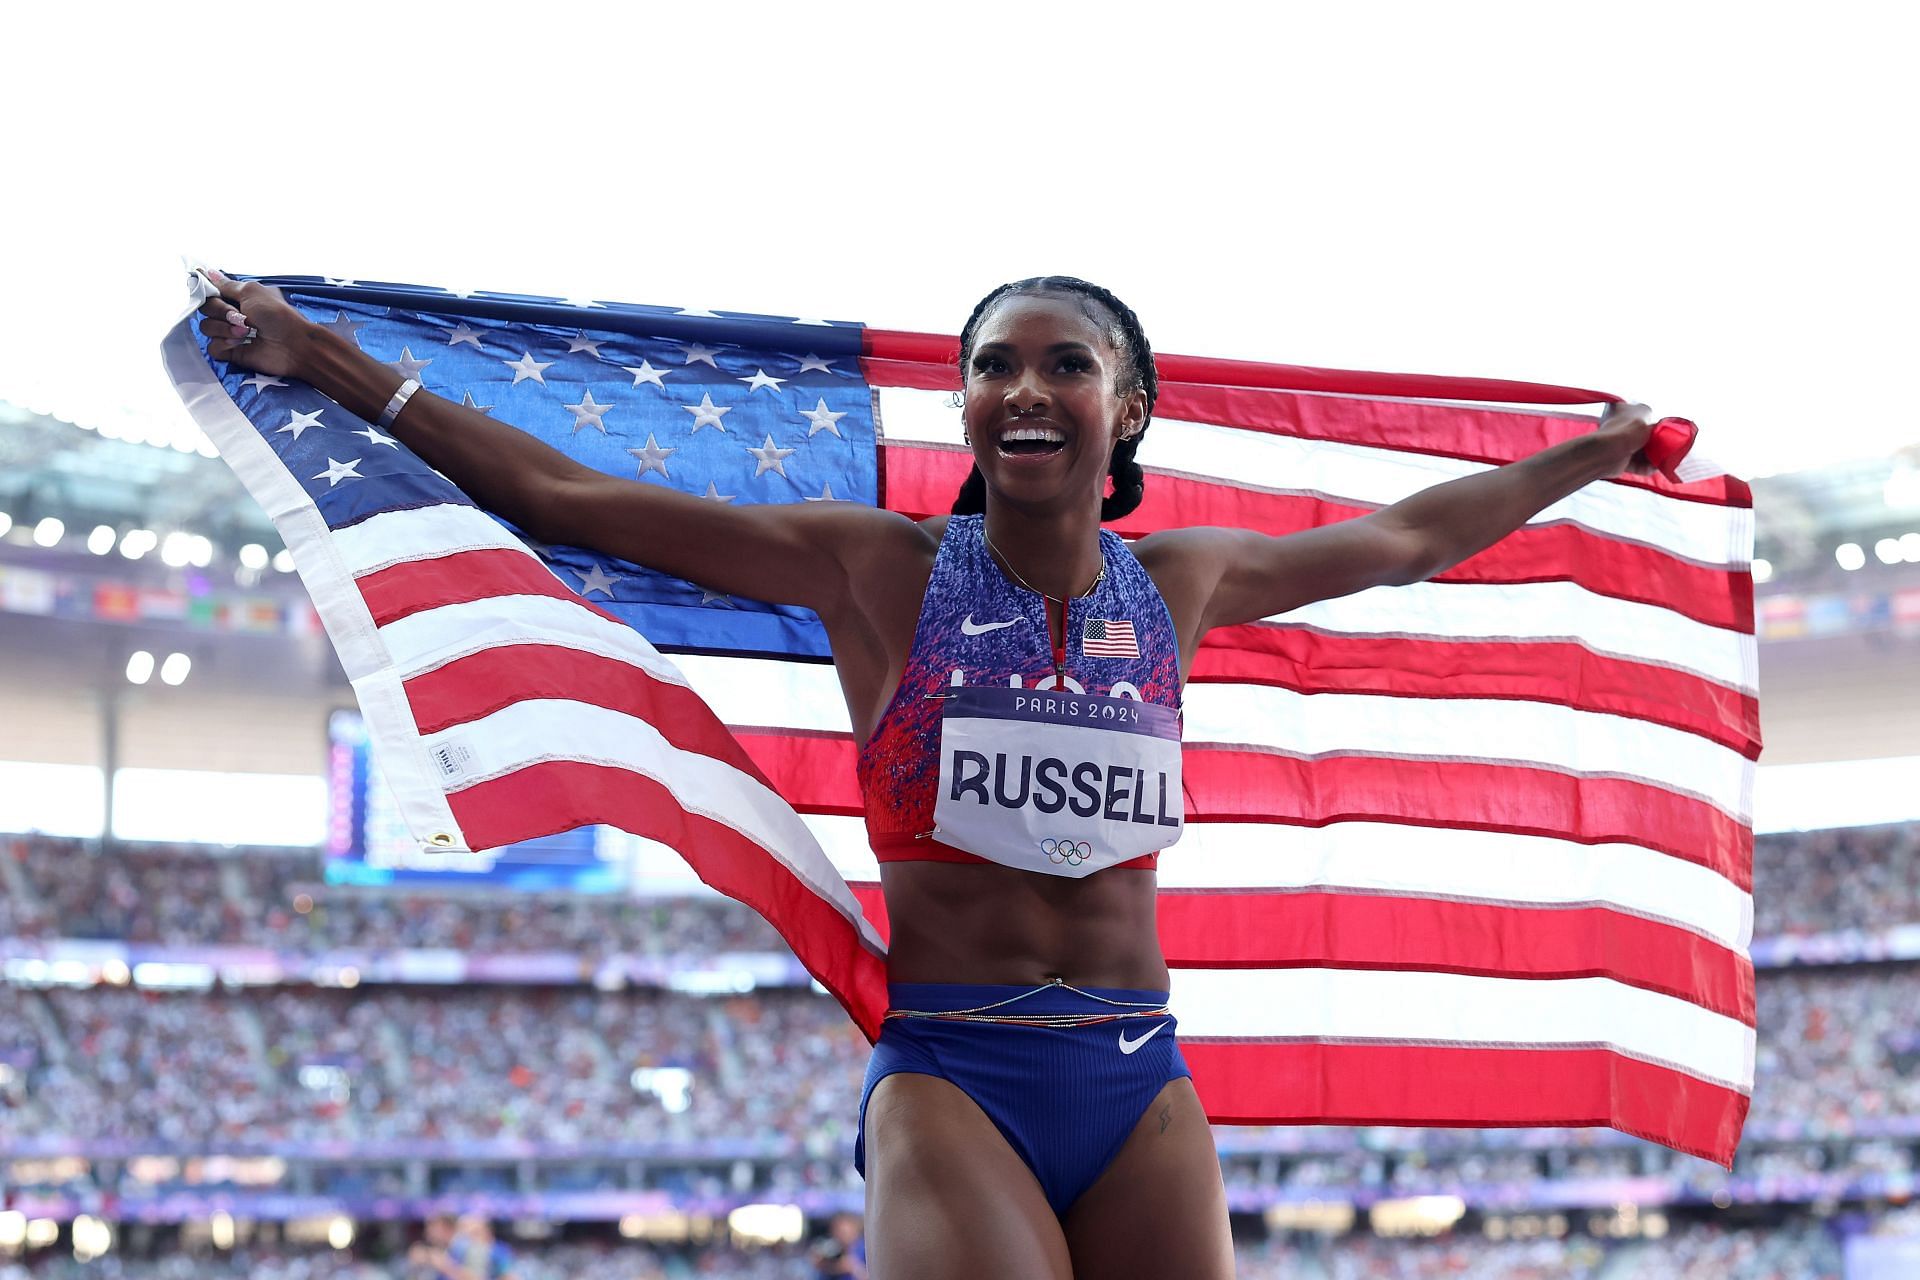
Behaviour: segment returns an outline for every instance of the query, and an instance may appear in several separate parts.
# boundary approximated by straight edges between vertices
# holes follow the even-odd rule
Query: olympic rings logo
[[[1092,850],[1089,842],[1048,838],[1040,842],[1041,851],[1054,863],[1077,866],[1091,858]]]

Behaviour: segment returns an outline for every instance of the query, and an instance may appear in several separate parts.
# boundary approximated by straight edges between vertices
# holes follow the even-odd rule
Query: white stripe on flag
[[[568,600],[542,596],[515,595],[486,598],[425,609],[390,622],[379,629],[403,678],[409,679],[472,653],[524,644],[548,644],[604,656],[634,666],[661,680],[685,686],[689,681],[636,631]]]
[[[1752,1091],[1755,1034],[1741,1022],[1678,998],[1602,978],[1512,979],[1435,972],[1299,969],[1182,969],[1173,970],[1170,1004],[1184,1038],[1227,1037],[1471,1045],[1477,1047],[1610,1046],[1631,1057],[1668,1066],[1748,1093]]]
[[[1483,584],[1423,582],[1404,586],[1376,587],[1344,597],[1317,602],[1268,619],[1279,624],[1298,624],[1334,634],[1407,638],[1563,641],[1582,645],[1596,653],[1687,671],[1743,692],[1754,692],[1757,685],[1757,647],[1753,636],[1700,623],[1663,608],[1596,595],[1573,583]]]
[[[539,564],[538,558],[492,517],[477,508],[449,503],[414,509],[383,512],[333,532],[335,544],[353,574],[357,576],[405,562],[482,549],[516,550]]]
[[[1322,496],[1351,505],[1385,506],[1438,483],[1492,469],[1488,464],[1407,451],[1292,437],[1233,427],[1156,417],[1140,448],[1139,461],[1149,467],[1219,483]],[[1727,568],[1746,568],[1752,544],[1752,510],[1675,499],[1627,485],[1593,484],[1542,511],[1528,522],[1537,526],[1567,520],[1607,537],[1654,547],[1692,562]],[[960,412],[950,406],[950,393],[881,386],[878,399],[886,440],[956,444],[961,442]]]

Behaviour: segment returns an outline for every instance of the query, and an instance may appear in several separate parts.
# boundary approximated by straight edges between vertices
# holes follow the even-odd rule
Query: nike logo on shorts
[[[969,613],[962,622],[961,629],[965,636],[976,636],[1011,626],[1026,620],[1022,616],[1007,620],[976,624]]]
[[[1130,1041],[1125,1031],[1119,1033],[1119,1047],[1121,1052],[1128,1055],[1132,1054],[1162,1029],[1166,1027],[1169,1023],[1163,1022],[1157,1024],[1138,1039]]]

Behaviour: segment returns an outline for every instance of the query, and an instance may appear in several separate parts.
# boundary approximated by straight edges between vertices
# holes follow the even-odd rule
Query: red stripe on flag
[[[1712,626],[1752,633],[1752,592],[1738,589],[1744,574],[1695,564],[1647,547],[1608,538],[1574,526],[1557,524],[1522,528],[1434,579],[1443,582],[1515,584],[1554,581],[1573,582],[1600,595],[1662,607]],[[1199,526],[1233,527],[1279,536],[1334,524],[1371,511],[1305,496],[1276,494],[1155,472],[1137,511],[1108,526],[1126,537],[1137,537],[1160,529]],[[885,444],[889,508],[916,518],[947,511],[970,466],[970,454],[957,449],[906,443]]]
[[[1311,760],[1227,744],[1188,744],[1182,756],[1189,820],[1322,826],[1341,821],[1379,821],[1543,836],[1587,844],[1627,842],[1710,868],[1750,892],[1752,880],[1752,832],[1710,804],[1641,781],[1577,776],[1532,766],[1336,755]],[[735,735],[774,787],[804,812],[861,814],[851,737],[834,734],[793,734],[777,729],[740,728]]]
[[[1692,733],[1756,759],[1762,747],[1756,697],[1685,671],[1599,654],[1572,642],[1418,639],[1324,633],[1286,624],[1256,623],[1212,630],[1202,644],[1188,677],[1190,682],[1262,684],[1308,693],[1337,692],[1430,698],[1476,698],[1530,700],[1639,719]]]
[[[1542,979],[1602,977],[1679,998],[1754,1025],[1754,970],[1746,956],[1685,929],[1601,906],[1567,907],[1452,901],[1413,896],[1325,891],[1282,892],[1250,889],[1194,890],[1161,888],[1158,900],[1159,937],[1169,965],[1193,968],[1324,968],[1447,972],[1472,975]]]
[[[767,850],[724,823],[685,811],[663,784],[624,769],[559,760],[537,764],[447,795],[456,820],[475,848],[487,848],[603,822],[674,847],[706,884],[756,910],[776,927],[807,968],[846,1007],[870,1040],[876,1038],[886,1006],[885,961],[862,945],[853,924]]]
[[[1607,777],[1582,777],[1534,766],[1367,756],[1332,755],[1311,760],[1225,744],[1189,745],[1183,755],[1189,808],[1196,820],[1259,822],[1320,826],[1351,819],[1547,836],[1583,843],[1631,843],[1710,868],[1750,893],[1752,885],[1752,832],[1743,823],[1708,803],[1646,783]]]
[[[1194,1039],[1182,1036],[1180,1043],[1209,1119],[1224,1124],[1324,1124],[1508,1127],[1605,1125],[1729,1166],[1751,1100],[1739,1091],[1604,1049],[1534,1049],[1382,1044],[1334,1044]]]
[[[489,547],[404,562],[360,575],[355,581],[377,625],[381,626],[428,609],[499,596],[528,595],[549,597],[578,604],[611,621],[620,621],[579,597],[540,562],[526,553]]]

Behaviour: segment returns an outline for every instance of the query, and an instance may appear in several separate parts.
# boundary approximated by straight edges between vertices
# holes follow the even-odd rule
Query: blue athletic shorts
[[[1173,1017],[1153,1019],[1132,1017],[1069,1029],[903,1017],[886,1020],[865,1075],[855,1153],[856,1168],[865,1175],[864,1130],[868,1098],[882,1079],[903,1072],[931,1075],[951,1082],[977,1103],[1036,1177],[1055,1214],[1061,1217],[1114,1159],[1153,1099],[1169,1081],[1191,1076],[1176,1043]],[[1113,1007],[1068,988],[951,984],[889,984],[891,1008],[944,1012],[990,1005],[1028,991],[1033,993],[995,1012],[1005,1014],[1112,1012]],[[1166,1004],[1167,992],[1089,987],[1086,992],[1103,1000],[1151,1007]]]

